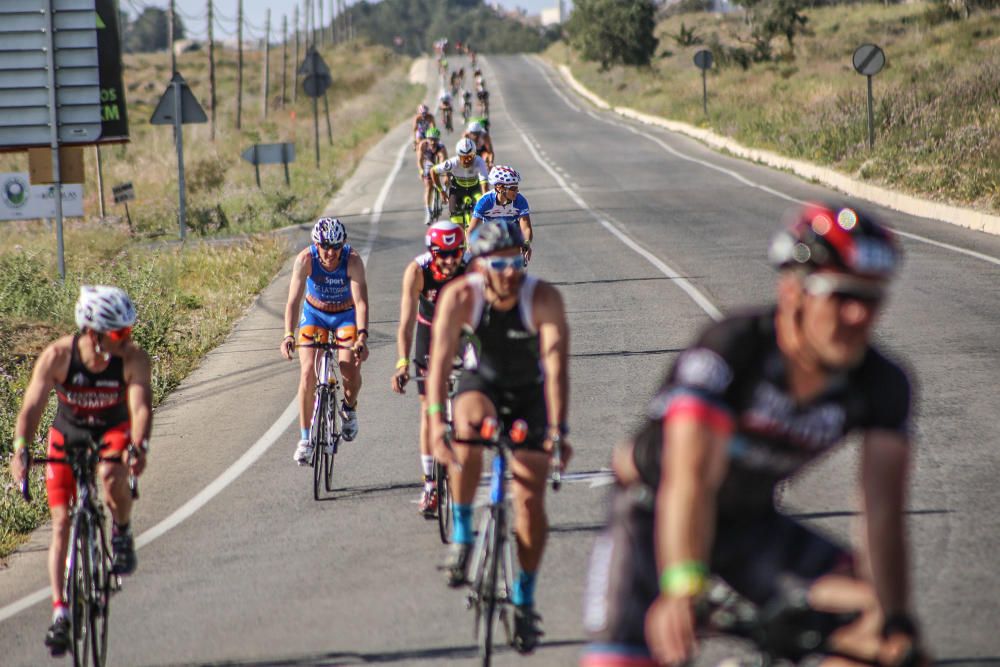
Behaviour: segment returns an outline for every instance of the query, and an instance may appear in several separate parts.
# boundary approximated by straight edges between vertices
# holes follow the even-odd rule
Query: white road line
[[[255,443],[227,469],[198,493],[167,517],[137,537],[135,543],[137,549],[149,544],[193,515],[240,476],[270,448],[298,416],[298,402],[296,398],[286,408],[281,415]],[[376,238],[383,207],[389,191],[404,162],[405,151],[409,146],[408,140],[400,149],[396,163],[383,185],[373,206],[369,233],[362,256],[366,263]],[[50,597],[51,588],[47,586],[0,608],[0,623]]]
[[[587,108],[584,113],[601,122],[622,128],[647,139],[657,144],[666,151],[681,159],[697,163],[730,176],[749,186],[763,191],[790,202],[800,204],[805,202],[782,192],[751,180],[734,171],[688,155],[670,146],[657,137],[625,123],[605,117]],[[919,235],[894,229],[900,236],[962,254],[996,265],[1000,265],[999,258],[938,241]],[[547,81],[554,92],[578,112],[579,108],[569,102],[544,67],[533,58],[524,55],[524,59],[531,63]]]

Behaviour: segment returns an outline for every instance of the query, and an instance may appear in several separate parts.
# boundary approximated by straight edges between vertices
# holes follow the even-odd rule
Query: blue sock
[[[461,544],[472,544],[474,540],[472,525],[473,504],[461,504],[455,503],[453,506],[453,530],[452,541]]]
[[[302,440],[308,440],[309,438],[309,430],[311,430],[307,427],[302,427],[304,428],[300,428],[300,436]]]
[[[537,575],[537,572],[528,572],[522,570],[518,576],[514,583],[512,594],[512,601],[517,606],[534,606],[534,594]]]

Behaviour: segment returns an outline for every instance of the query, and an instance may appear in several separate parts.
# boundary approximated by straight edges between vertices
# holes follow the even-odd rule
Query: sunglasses
[[[338,251],[343,248],[343,243],[338,244],[318,244],[321,249],[327,250],[331,250]]]
[[[486,260],[487,265],[491,270],[500,272],[509,268],[519,271],[524,270],[526,264],[523,255],[517,255],[509,257],[493,257]]]
[[[432,253],[437,257],[448,258],[452,258],[461,257],[463,250],[460,248],[456,249],[446,250],[437,250]]]
[[[131,325],[115,330],[105,332],[109,339],[115,342],[120,342],[126,340],[131,337],[132,329]]]
[[[886,287],[879,283],[847,275],[828,273],[816,273],[806,276],[803,280],[803,289],[812,296],[829,296],[837,299],[857,301],[873,306],[878,305],[886,298]]]
[[[508,192],[512,191],[514,192],[518,192],[519,188],[519,186],[515,185],[511,185],[509,186],[503,186]]]

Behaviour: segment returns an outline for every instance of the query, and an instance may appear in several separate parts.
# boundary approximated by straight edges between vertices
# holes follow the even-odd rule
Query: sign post
[[[711,68],[713,61],[711,50],[703,49],[697,52],[694,56],[694,64],[701,70],[703,86],[703,111],[706,117],[707,115],[707,70]]]
[[[299,67],[297,73],[305,76],[303,83],[303,89],[306,95],[313,98],[314,135],[316,167],[319,167],[320,160],[318,112],[318,97],[323,96],[332,83],[332,78],[329,68],[315,47],[311,46],[308,51],[305,58]]]
[[[183,149],[183,124],[207,122],[207,116],[182,77],[178,72],[174,72],[170,84],[159,101],[149,123],[156,125],[173,125],[174,129],[178,166],[179,209],[178,216],[181,241],[186,237],[186,203]]]
[[[295,145],[291,143],[278,143],[276,144],[256,144],[243,151],[241,155],[242,159],[254,165],[256,182],[259,189],[261,186],[259,164],[283,164],[286,185],[290,185],[290,180],[288,164],[295,161]]]
[[[117,205],[120,203],[124,205],[130,232],[132,231],[133,227],[127,202],[136,199],[132,182],[126,182],[112,187],[114,201]]]
[[[874,125],[872,80],[873,76],[880,72],[886,63],[885,55],[881,48],[873,44],[863,44],[856,49],[852,58],[852,63],[857,73],[867,76],[868,139],[869,149],[874,150]]]

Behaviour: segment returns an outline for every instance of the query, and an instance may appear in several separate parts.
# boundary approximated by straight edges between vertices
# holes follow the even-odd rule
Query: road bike
[[[437,515],[440,538],[443,544],[449,544],[453,521],[452,510],[452,499],[449,482],[447,467],[435,459],[434,473],[438,505]],[[449,376],[447,390],[447,396],[444,413],[446,423],[451,427],[453,423],[453,406],[452,401],[463,364],[461,358],[456,358],[452,371]]]
[[[446,130],[450,133],[454,131],[452,121],[452,115],[453,115],[451,106],[441,108],[444,123]]]
[[[68,443],[64,446],[65,458],[32,458],[27,450],[24,451],[26,471],[33,465],[50,464],[70,466],[76,481],[76,496],[70,511],[70,539],[64,574],[64,597],[69,607],[72,638],[71,651],[75,667],[103,667],[107,659],[110,596],[121,589],[121,577],[112,572],[112,556],[105,527],[105,511],[96,488],[97,467],[100,462],[123,464],[121,456],[103,457],[100,452],[108,446],[96,443],[92,437],[80,441]],[[27,503],[32,499],[28,479],[21,482],[21,494]],[[129,484],[133,498],[138,498],[138,487],[136,479],[130,475]],[[129,445],[129,453],[136,456],[135,446]]]
[[[316,381],[314,407],[309,430],[309,440],[312,447],[312,455],[310,463],[313,469],[313,495],[315,500],[320,500],[323,488],[328,493],[333,491],[334,462],[341,438],[340,414],[338,408],[338,401],[340,385],[336,370],[338,366],[336,350],[353,349],[335,342],[314,342],[301,344],[297,346],[321,350],[322,354],[315,356],[314,363],[316,374]]]
[[[434,188],[432,193],[431,212],[431,218],[432,222],[438,221],[443,210],[443,204],[440,191],[438,188]]]
[[[464,98],[462,112],[463,118],[463,122],[468,125],[468,123],[473,111],[471,98],[466,97],[468,98]]]
[[[513,578],[513,559],[511,545],[506,489],[509,461],[513,446],[524,442],[528,434],[528,424],[522,419],[515,420],[505,434],[496,419],[487,418],[480,427],[480,439],[452,439],[454,443],[484,446],[495,450],[490,485],[490,501],[484,510],[469,562],[470,588],[466,603],[468,608],[474,611],[474,630],[484,667],[490,666],[497,623],[503,625],[508,645],[512,644],[514,636],[512,604]],[[561,487],[561,443],[557,438],[553,443],[554,449],[550,479],[555,492]]]

